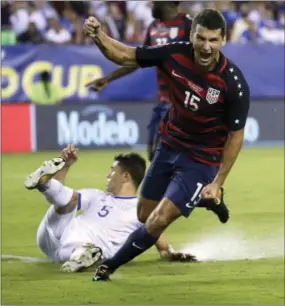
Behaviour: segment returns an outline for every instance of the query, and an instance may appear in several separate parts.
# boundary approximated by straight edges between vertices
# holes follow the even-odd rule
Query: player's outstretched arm
[[[95,17],[89,17],[85,22],[84,26],[84,30],[86,35],[90,36],[106,58],[114,62],[119,65],[124,66],[137,67],[138,65],[136,61],[136,48],[130,47],[111,38],[107,35],[101,30],[101,25]]]
[[[56,174],[53,178],[58,181],[62,184],[64,184],[65,179],[70,168],[73,164],[77,162],[78,158],[78,150],[72,143],[65,148],[63,149],[61,153],[61,157],[65,160],[65,166],[58,172]],[[64,205],[57,206],[56,209],[57,213],[62,214],[66,214],[71,212],[75,210],[77,207],[79,199],[79,193],[75,191],[74,190],[71,198],[69,202]]]
[[[54,205],[55,209],[58,214],[63,215],[71,212],[75,210],[87,210],[91,204],[93,200],[98,198],[99,191],[95,189],[82,189],[77,191],[63,185],[67,174],[70,168],[73,164],[77,162],[78,158],[78,150],[72,143],[62,150],[61,155],[65,162],[64,167],[59,171],[56,174],[53,178],[50,184],[49,189],[51,189],[49,194],[46,194],[46,198],[49,203]]]
[[[86,87],[90,87],[94,89],[94,90],[98,92],[100,91],[113,81],[132,73],[133,72],[138,69],[136,68],[138,67],[121,67],[116,70],[112,72],[108,75],[104,77],[97,79],[95,79],[86,84]]]
[[[137,67],[121,67],[116,70],[112,72],[107,76],[106,77],[109,83],[120,78],[130,74],[137,70],[139,68]]]
[[[65,161],[65,166],[59,171],[56,174],[53,178],[64,184],[65,179],[68,172],[70,168],[73,164],[77,162],[78,158],[78,149],[72,144],[71,144],[62,150],[61,155],[61,159],[62,157]]]

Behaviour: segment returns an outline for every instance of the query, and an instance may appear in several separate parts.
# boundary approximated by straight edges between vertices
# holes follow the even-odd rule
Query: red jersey
[[[158,66],[164,73],[170,95],[171,107],[169,112],[164,119],[160,130],[161,141],[182,151],[187,151],[192,158],[203,163],[217,166],[220,164],[225,144],[231,131],[235,131],[244,128],[249,110],[250,92],[248,84],[239,68],[221,53],[219,61],[213,71],[202,73],[196,69],[194,62],[194,52],[192,44],[188,42],[176,42],[157,47],[141,47],[137,48],[136,59],[141,68],[145,67]]]

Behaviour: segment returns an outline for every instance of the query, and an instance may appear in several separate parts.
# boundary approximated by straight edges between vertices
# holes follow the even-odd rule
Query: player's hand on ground
[[[85,35],[90,37],[92,38],[97,37],[95,36],[99,33],[101,26],[101,25],[98,20],[94,17],[89,17],[89,18],[85,20],[84,27],[83,25]]]
[[[219,184],[213,183],[211,183],[204,187],[201,194],[202,198],[202,199],[207,200],[213,200],[217,203],[215,204],[219,204],[220,200],[220,192],[221,188]]]
[[[186,262],[196,262],[198,261],[196,257],[193,255],[188,253],[178,252],[177,252],[172,249],[172,250],[160,252],[161,259],[164,260],[169,261]]]
[[[109,83],[107,78],[103,77],[104,78],[95,79],[89,82],[85,85],[85,87],[89,87],[95,91],[98,92],[105,88],[108,84]]]
[[[194,255],[188,253],[178,252],[171,252],[168,259],[170,261],[187,262],[195,262],[199,261],[197,259]]]
[[[63,149],[61,153],[61,157],[65,160],[65,166],[69,167],[70,166],[74,164],[78,159],[78,150],[72,143],[65,148]]]

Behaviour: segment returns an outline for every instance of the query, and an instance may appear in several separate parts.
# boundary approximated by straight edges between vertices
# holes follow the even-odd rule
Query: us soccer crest
[[[218,102],[218,100],[220,95],[220,91],[216,89],[209,87],[207,92],[206,99],[207,100],[209,104],[213,104],[217,102]]]
[[[177,27],[172,27],[170,30],[169,35],[170,39],[173,39],[177,37],[178,35],[179,28]]]

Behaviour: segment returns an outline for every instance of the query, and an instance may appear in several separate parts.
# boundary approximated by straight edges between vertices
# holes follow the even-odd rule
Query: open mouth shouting
[[[203,51],[200,51],[199,58],[199,60],[200,64],[205,65],[209,65],[211,63],[212,57],[212,53],[211,51],[207,52]]]

